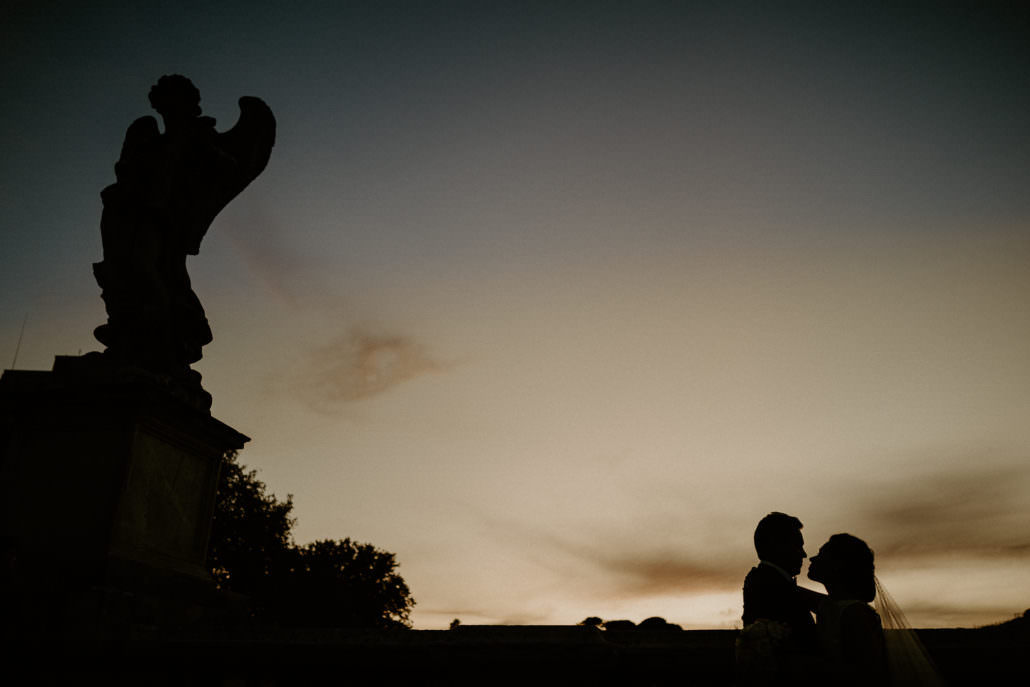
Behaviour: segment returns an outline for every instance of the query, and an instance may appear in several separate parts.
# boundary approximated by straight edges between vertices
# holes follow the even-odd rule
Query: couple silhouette
[[[848,534],[834,534],[810,560],[808,578],[825,586],[825,593],[798,586],[796,580],[806,556],[801,522],[797,517],[774,511],[761,519],[754,533],[754,543],[760,562],[747,573],[743,588],[743,628],[736,642],[738,681],[741,685],[883,685],[891,683],[886,643],[879,614],[869,605],[877,595],[873,553],[863,540]]]

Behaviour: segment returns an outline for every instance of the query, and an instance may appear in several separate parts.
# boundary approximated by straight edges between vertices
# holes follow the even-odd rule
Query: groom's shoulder
[[[751,568],[745,578],[745,586],[752,585],[775,585],[781,581],[782,576],[769,566],[760,564]]]
[[[767,566],[759,565],[752,568],[745,578],[743,588],[743,614],[742,618],[745,625],[762,618],[787,622],[789,618],[787,599],[779,574]]]
[[[749,571],[744,580],[743,589],[745,598],[766,597],[776,592],[777,588],[779,587],[778,582],[774,577],[769,575],[769,570],[764,566],[755,566]]]

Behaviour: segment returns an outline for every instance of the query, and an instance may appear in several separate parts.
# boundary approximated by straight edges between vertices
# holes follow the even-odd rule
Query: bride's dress
[[[886,660],[881,621],[877,613],[866,604],[859,600],[851,599],[846,600],[827,598],[819,604],[817,611],[817,631],[823,655],[832,660],[841,661],[852,658],[856,660]]]
[[[819,603],[816,613],[816,626],[821,650],[836,683],[858,685],[881,685],[887,681],[888,661],[880,617],[868,604],[856,599],[842,599],[827,597]]]

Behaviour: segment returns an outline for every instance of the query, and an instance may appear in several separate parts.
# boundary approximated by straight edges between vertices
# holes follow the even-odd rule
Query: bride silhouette
[[[888,666],[885,642],[881,619],[869,604],[876,596],[873,553],[865,542],[849,534],[834,534],[810,560],[808,578],[823,584],[828,594],[816,604],[816,632],[823,654],[833,672],[838,673],[841,682],[862,685],[878,685],[888,683]]]
[[[814,608],[816,615],[816,631],[827,667],[834,684],[857,685],[939,685],[940,681],[930,660],[918,638],[908,625],[903,614],[876,579],[873,552],[864,541],[849,534],[834,534],[810,560],[808,578],[823,584],[827,592],[826,596],[819,596]],[[876,599],[877,611],[868,605]]]

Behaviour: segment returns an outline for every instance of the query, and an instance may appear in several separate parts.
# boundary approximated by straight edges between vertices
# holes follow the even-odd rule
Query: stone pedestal
[[[16,550],[18,582],[31,591],[28,612],[52,617],[54,623],[68,622],[55,616],[79,613],[68,609],[88,607],[91,614],[111,615],[112,597],[119,596],[118,604],[139,605],[140,598],[154,608],[201,594],[212,585],[205,561],[220,464],[226,453],[240,450],[249,438],[165,390],[159,383],[98,364],[99,358],[57,358],[52,372],[7,370],[0,379],[0,534]]]

